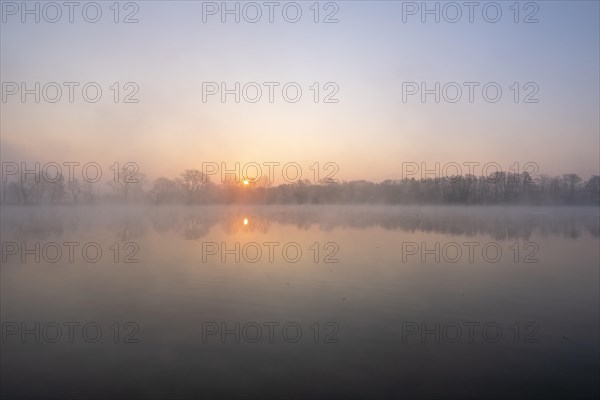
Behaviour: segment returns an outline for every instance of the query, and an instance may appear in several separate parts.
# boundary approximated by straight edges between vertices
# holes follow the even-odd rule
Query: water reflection
[[[1,238],[10,245],[7,260],[1,267],[1,321],[49,324],[76,321],[81,325],[97,321],[105,333],[101,342],[22,343],[17,333],[1,348],[2,397],[42,398],[131,397],[138,398],[261,397],[275,378],[281,384],[272,390],[276,398],[290,397],[290,393],[301,393],[304,398],[415,398],[459,398],[464,392],[465,367],[473,398],[508,398],[517,394],[524,398],[598,397],[599,356],[598,263],[598,208],[408,207],[122,207],[2,207]],[[266,331],[259,342],[245,341],[248,332],[241,329],[241,341],[220,342],[217,333],[203,343],[204,323],[231,330],[236,326],[297,323],[304,330],[300,342],[269,341]],[[483,341],[480,328],[476,342],[469,342],[466,329],[458,343],[450,340],[420,342],[418,333],[403,341],[405,323],[412,327],[456,326],[496,324],[503,329],[502,342]],[[114,323],[124,328],[130,321],[139,326],[139,344],[114,343]],[[536,326],[538,342],[532,344],[514,340],[514,326]],[[436,244],[443,250],[449,243],[461,248],[464,254],[456,263],[443,251],[430,254]],[[503,252],[498,261],[484,258],[483,247],[492,240]],[[92,242],[104,253],[98,262],[88,260],[84,247]],[[337,327],[336,344],[324,344],[331,322]],[[67,241],[78,241],[73,262],[67,257]],[[50,260],[53,256],[51,241],[64,251],[59,263]],[[465,242],[477,242],[472,262],[467,254]],[[106,365],[114,369],[110,385],[105,385]],[[34,241],[43,241],[38,248],[41,262],[35,262]],[[436,393],[425,390],[434,379],[438,389]],[[420,252],[402,251],[407,244]],[[540,262],[524,262],[530,255]],[[234,385],[242,376],[245,385]],[[531,332],[521,331],[521,339]]]
[[[567,207],[551,208],[505,207],[421,207],[393,206],[387,207],[359,206],[259,207],[245,208],[217,206],[211,207],[131,207],[127,206],[111,207],[36,207],[4,206],[2,210],[1,233],[14,240],[45,239],[62,236],[66,231],[75,232],[101,228],[106,228],[116,240],[125,241],[139,239],[150,229],[160,233],[175,232],[181,239],[196,240],[208,235],[213,228],[220,227],[226,235],[234,235],[241,231],[267,233],[273,224],[288,225],[300,230],[316,229],[327,232],[338,229],[347,230],[382,229],[387,231],[420,232],[470,236],[486,236],[495,240],[518,239],[528,239],[535,234],[577,238],[586,233],[596,237],[600,236],[600,216],[598,208],[584,207],[575,208]]]

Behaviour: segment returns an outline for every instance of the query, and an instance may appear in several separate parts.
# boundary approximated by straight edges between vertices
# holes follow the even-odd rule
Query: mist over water
[[[116,240],[131,240],[143,237],[149,230],[158,233],[178,233],[182,239],[193,240],[201,239],[219,228],[227,235],[235,235],[243,232],[250,235],[255,232],[267,233],[273,225],[290,225],[300,231],[310,230],[329,231],[349,229],[362,230],[369,229],[398,230],[409,233],[428,232],[466,236],[487,235],[494,239],[527,239],[534,235],[554,235],[576,238],[586,233],[598,238],[600,210],[596,207],[548,207],[502,206],[471,207],[467,206],[417,206],[347,205],[297,206],[258,205],[222,206],[216,205],[196,206],[83,205],[79,206],[44,206],[40,207],[18,206],[5,206],[2,211],[2,232],[7,238],[26,239],[39,239],[56,238],[71,231],[110,230]]]
[[[467,385],[473,397],[496,398],[518,392],[526,397],[585,396],[598,394],[598,318],[599,210],[594,207],[336,206],[166,206],[162,207],[116,206],[43,207],[7,206],[2,208],[2,322],[19,321],[17,334],[5,326],[2,362],[3,397],[85,397],[98,381],[110,380],[110,384],[94,390],[94,396],[170,397],[185,398],[206,396],[250,398],[263,395],[284,396],[291,391],[302,397],[374,397],[407,398],[417,395],[454,399]],[[72,328],[72,344],[64,322],[79,323]],[[55,325],[60,323],[62,336],[54,343]],[[466,368],[472,380],[462,380]],[[38,342],[34,323],[40,323]],[[97,327],[103,334],[95,343]]]
[[[599,399],[600,391],[600,0],[426,1],[315,0],[311,1],[183,0],[85,1],[0,0],[0,399]]]

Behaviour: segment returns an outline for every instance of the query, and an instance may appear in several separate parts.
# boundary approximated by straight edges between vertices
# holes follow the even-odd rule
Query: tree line
[[[600,205],[600,176],[596,175],[585,181],[575,173],[552,177],[545,175],[532,177],[527,173],[496,172],[487,177],[470,175],[438,178],[391,180],[372,182],[363,180],[338,182],[326,181],[315,183],[305,180],[274,186],[264,177],[256,182],[243,182],[230,175],[223,183],[216,183],[198,170],[192,169],[185,171],[175,178],[160,177],[151,182],[139,172],[133,177],[125,175],[119,182],[111,181],[104,184],[91,183],[74,179],[68,182],[62,177],[50,180],[29,173],[22,179],[14,179],[3,182],[0,188],[0,201],[4,204],[63,204],[120,203],[177,204],[453,204],[478,205],[489,204],[570,205]]]

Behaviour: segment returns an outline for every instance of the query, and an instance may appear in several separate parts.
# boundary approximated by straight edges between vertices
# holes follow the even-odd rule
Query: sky
[[[271,23],[265,2],[238,2],[240,22],[236,23],[233,14],[220,15],[223,7],[236,8],[236,2],[164,1],[120,2],[117,24],[112,1],[97,1],[102,14],[95,24],[95,5],[82,10],[86,2],[80,2],[69,23],[68,9],[59,3],[63,15],[51,24],[57,10],[39,1],[40,23],[34,21],[35,15],[22,15],[22,2],[3,2],[0,29],[0,76],[3,84],[0,117],[2,162],[96,162],[106,168],[114,163],[135,162],[149,178],[171,177],[209,162],[226,165],[273,162],[300,164],[304,178],[311,178],[313,164],[335,163],[339,168],[335,178],[347,180],[364,179],[376,181],[401,178],[407,162],[435,170],[451,163],[495,163],[508,172],[534,162],[539,172],[553,175],[574,172],[586,179],[600,172],[600,73],[600,6],[598,1],[549,1],[527,2],[476,2],[471,23],[464,2],[349,1],[323,2],[276,2]],[[205,94],[211,82],[233,89],[240,82],[240,102],[235,102],[235,95]],[[103,90],[98,103],[85,101],[80,88],[93,81]],[[40,103],[35,103],[33,95],[10,94],[14,83],[31,88],[40,81]],[[51,81],[60,84],[63,96],[53,104],[54,86],[43,97],[41,88]],[[303,93],[297,102],[285,101],[282,86],[293,83],[287,94],[292,98],[298,85]],[[241,88],[253,81],[263,90],[260,100],[252,104],[256,86],[249,85],[244,98]],[[440,82],[440,102],[433,93],[421,98],[421,84],[432,90]],[[440,23],[433,14],[421,15],[422,7],[435,8],[440,10]],[[68,88],[62,82],[76,82],[73,102],[68,102]],[[125,96],[136,90],[137,103],[123,103]],[[468,101],[469,89],[463,82],[473,82],[473,102]],[[263,14],[256,23],[248,22],[255,16],[256,4]],[[462,98],[453,104],[456,86],[462,89]],[[269,88],[263,82],[273,82],[273,102],[269,101]],[[503,91],[500,100],[492,102],[497,86]],[[457,4],[463,14],[453,24]],[[303,12],[296,23],[291,23],[298,8]],[[130,13],[137,23],[122,22]],[[406,91],[416,87],[420,92],[410,96]],[[490,83],[487,94],[485,99],[482,87]],[[338,22],[323,23],[328,16]],[[36,2],[26,2],[33,10]],[[318,7],[318,23],[313,22]],[[113,101],[118,86],[118,102]]]

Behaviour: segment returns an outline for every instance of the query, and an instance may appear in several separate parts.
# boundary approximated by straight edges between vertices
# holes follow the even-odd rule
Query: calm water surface
[[[1,318],[2,322],[1,389],[2,397],[98,398],[130,396],[142,398],[234,397],[353,398],[500,398],[511,396],[522,398],[599,397],[599,239],[599,208],[314,206],[250,207],[2,207]]]

